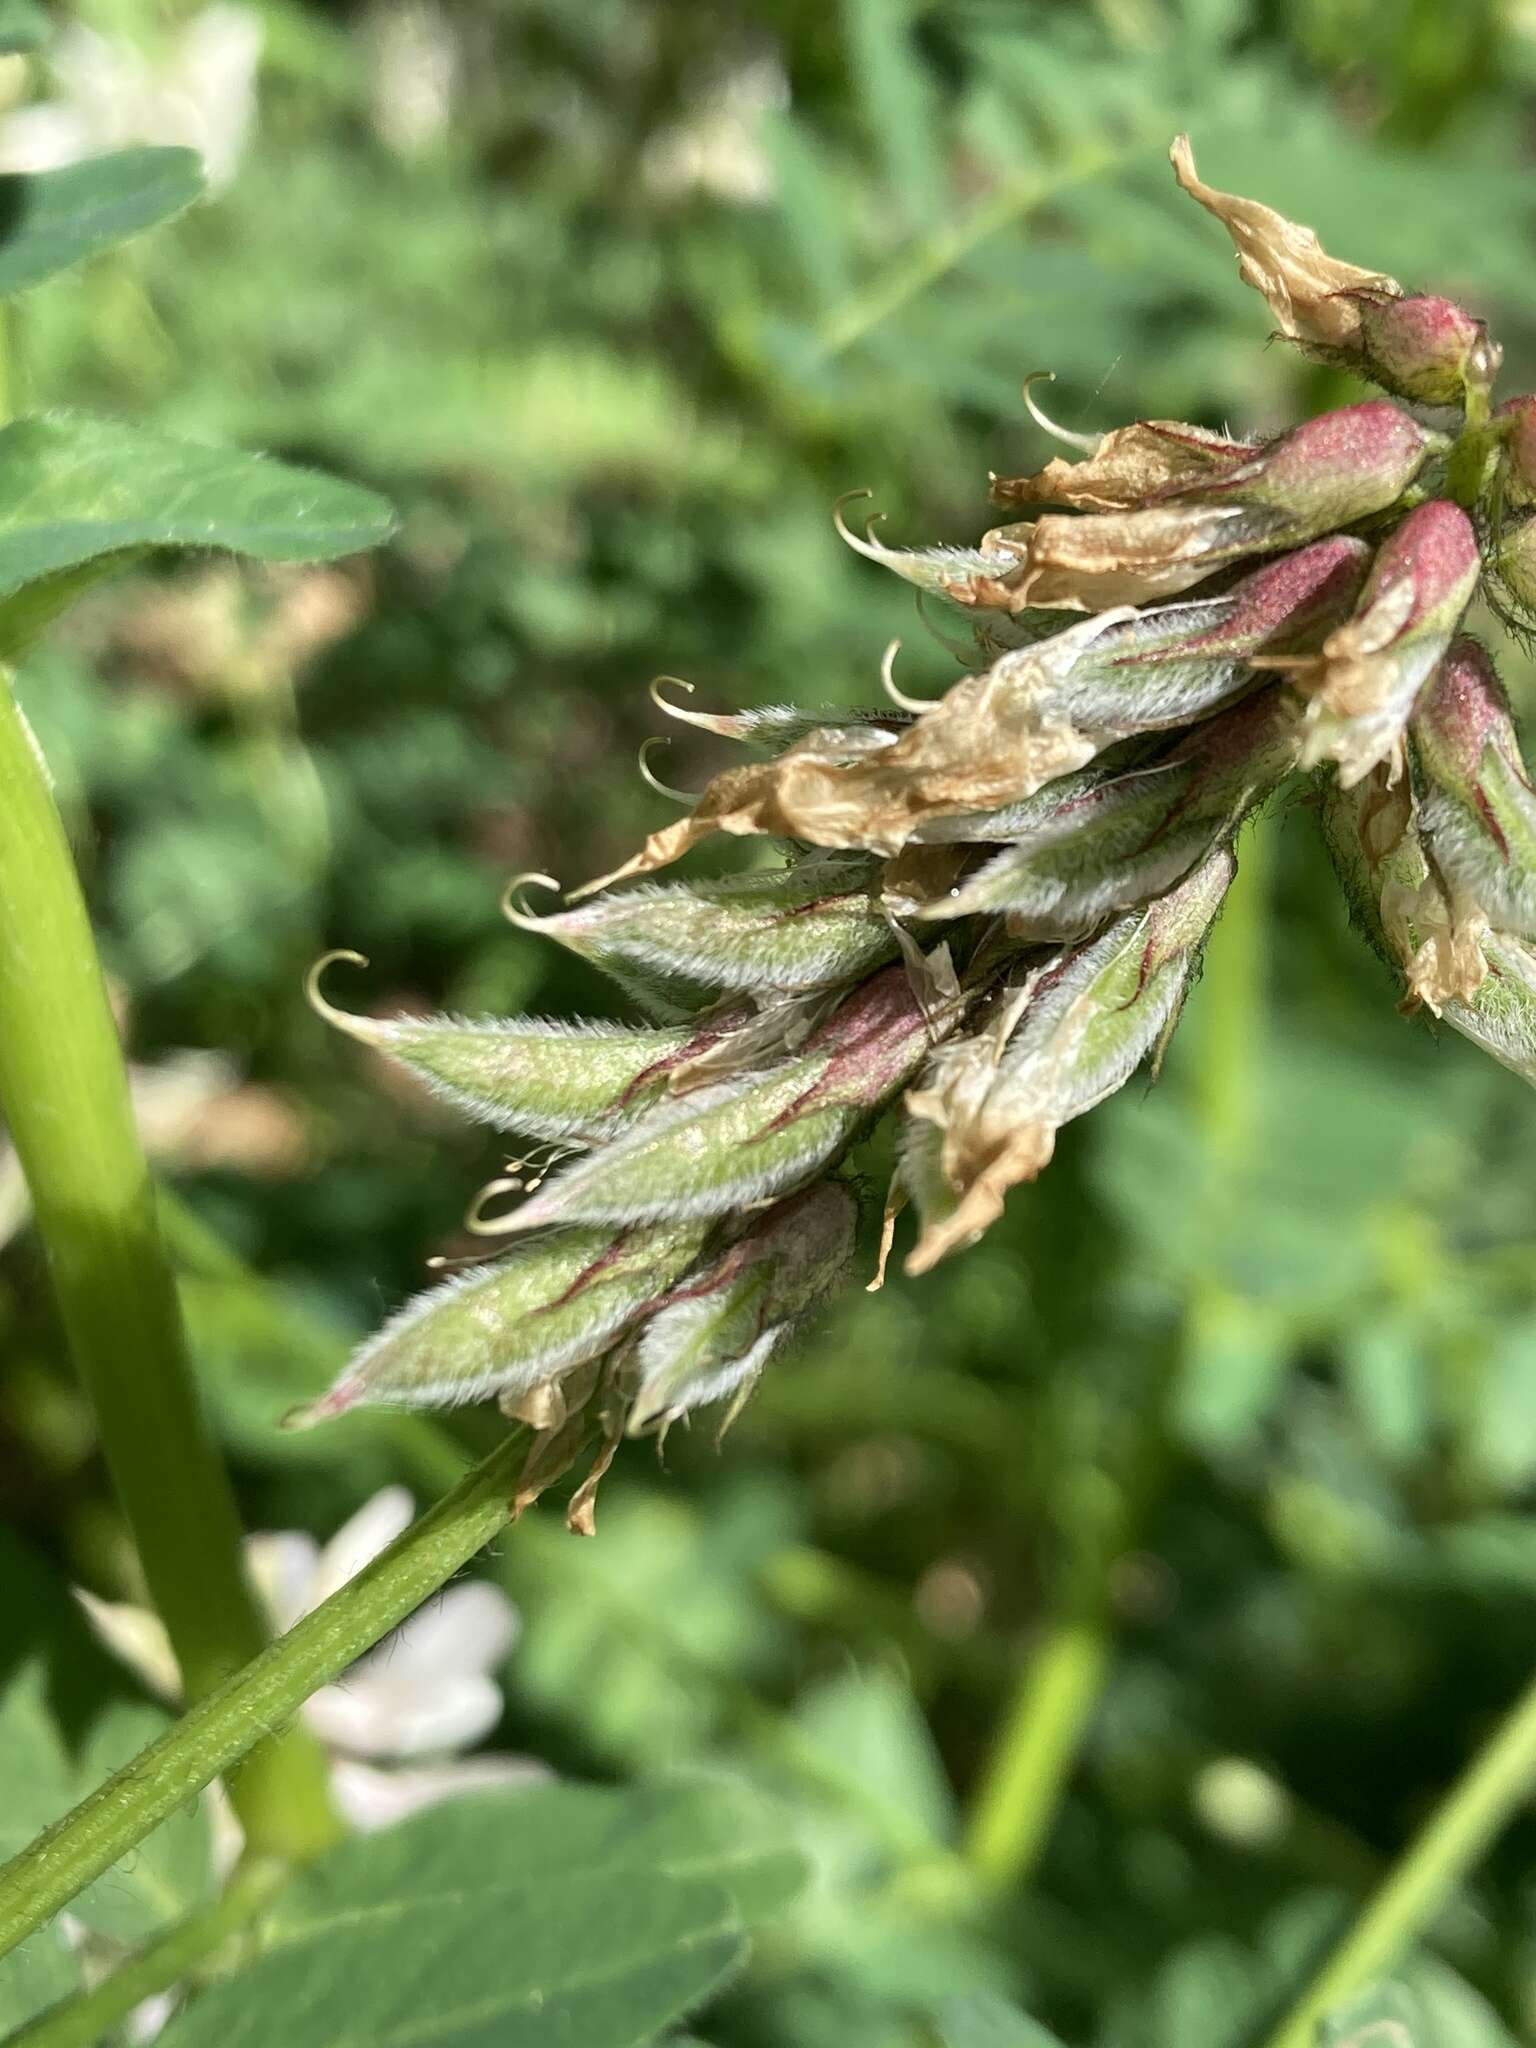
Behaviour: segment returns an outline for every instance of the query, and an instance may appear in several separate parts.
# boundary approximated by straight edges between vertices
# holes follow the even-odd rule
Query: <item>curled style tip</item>
[[[885,516],[879,513],[872,514],[862,537],[854,533],[849,527],[844,516],[844,507],[857,500],[873,498],[873,492],[866,488],[860,488],[843,494],[835,503],[832,516],[834,528],[846,544],[869,559],[879,561],[882,553],[881,545],[873,538],[872,530]]]
[[[894,681],[894,662],[902,644],[899,639],[893,639],[886,648],[882,657],[880,673],[883,687],[887,696],[901,710],[920,715],[933,707],[930,701],[909,697],[900,690]]]
[[[726,737],[738,737],[738,722],[733,716],[701,712],[673,702],[662,694],[663,685],[671,685],[691,696],[696,689],[692,683],[673,675],[658,675],[648,686],[648,693],[654,706],[668,717],[676,721]]]
[[[525,1183],[519,1177],[503,1176],[493,1180],[480,1190],[465,1217],[463,1228],[471,1235],[481,1237],[499,1236],[516,1227],[516,1210],[505,1210],[492,1214],[487,1214],[487,1204],[504,1195],[525,1193]]]
[[[642,780],[654,791],[691,809],[699,801],[696,794],[681,790],[662,781],[649,765],[652,752],[671,744],[665,737],[651,736],[640,745],[637,758],[638,770]]]
[[[1029,374],[1024,380],[1022,388],[1023,401],[1033,420],[1047,433],[1064,445],[1076,448],[1088,457],[1096,455],[1102,445],[1104,436],[1087,433],[1080,433],[1063,428],[1046,415],[1032,394],[1032,386],[1039,381],[1055,381],[1055,371],[1039,370]]]
[[[341,961],[365,970],[370,964],[367,957],[353,949],[337,948],[326,952],[313,963],[305,976],[304,991],[306,1001],[312,1010],[322,1021],[352,1036],[365,1040],[370,1036],[364,1021],[336,1008],[324,995],[321,988],[322,978],[332,965]]]
[[[501,913],[505,919],[519,929],[537,933],[544,921],[519,901],[517,893],[530,885],[537,885],[559,893],[560,885],[554,878],[539,872],[525,872],[513,876],[505,887],[500,904]]]

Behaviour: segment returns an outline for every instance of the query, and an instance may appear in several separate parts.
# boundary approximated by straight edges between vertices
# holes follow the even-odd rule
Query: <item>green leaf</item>
[[[1378,1983],[1326,2018],[1318,2025],[1318,2048],[1513,2048],[1513,2038],[1492,2007],[1455,1972],[1428,1955],[1415,1955],[1394,1980]]]
[[[1002,1998],[985,1992],[945,2000],[937,2009],[934,2017],[945,2048],[1059,2048],[1057,2037]]]
[[[19,293],[105,249],[178,214],[203,192],[201,160],[192,149],[156,147],[125,150],[47,171],[0,176],[0,297]]]
[[[17,421],[0,431],[0,598],[47,577],[134,548],[168,546],[220,549],[268,560],[324,560],[372,547],[389,533],[393,517],[382,498],[358,486],[247,453],[216,449],[77,414],[53,414]],[[11,608],[0,606],[0,640],[11,628]]]
[[[167,1716],[147,1704],[124,1700],[108,1701],[92,1726],[77,1757],[70,1755],[50,1706],[47,1670],[39,1660],[19,1665],[0,1691],[0,1860],[16,1852],[165,1729]],[[179,1918],[208,1894],[211,1877],[209,1833],[205,1809],[194,1802],[135,1848],[132,1855],[72,1901],[70,1911],[92,1929],[127,1942],[137,1942]]]
[[[0,1962],[0,2036],[6,2036],[46,2008],[69,1997],[80,1988],[80,1967],[57,1921],[40,1930]]]
[[[0,0],[0,56],[23,54],[41,47],[51,34],[51,24],[46,11],[31,0]]]
[[[392,2048],[482,2048],[514,2040],[520,2048],[636,2048],[702,2001],[744,1957],[745,1941],[737,1899],[752,1897],[762,1878],[746,1878],[695,1788],[649,1787],[628,1795],[552,1784],[525,1793],[468,1798],[436,1807],[391,1830],[345,1844],[303,1877],[281,1903],[263,1954],[251,1967],[212,1988],[161,2037],[166,2048],[250,2048],[281,2038],[296,2048],[362,2048],[387,2038]]]

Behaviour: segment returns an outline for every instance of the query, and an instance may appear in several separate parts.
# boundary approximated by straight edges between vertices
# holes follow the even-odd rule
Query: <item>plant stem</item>
[[[1164,1458],[1159,1399],[1149,1398],[1138,1437],[1104,1512],[1074,1521],[1061,1595],[1039,1645],[1022,1670],[974,1799],[963,1853],[974,1872],[991,1889],[1015,1885],[1027,1877],[1044,1847],[1102,1689],[1112,1653],[1112,1619],[1104,1583],[1115,1558],[1133,1541],[1134,1529],[1158,1489]],[[1217,1173],[1227,1174],[1250,1142],[1257,1111],[1257,1050],[1265,1015],[1265,952],[1273,825],[1261,818],[1249,832],[1242,865],[1209,946],[1200,994],[1202,1034],[1195,1113]],[[1221,1283],[1197,1279],[1185,1320],[1190,1329]]]
[[[964,1856],[985,1885],[998,1890],[1018,1882],[1029,1872],[1043,1848],[1107,1669],[1110,1645],[1103,1616],[1085,1615],[1057,1620],[1026,1667],[979,1788],[965,1837]]]
[[[1268,2043],[1266,2048],[1309,2048],[1318,2020],[1389,1969],[1411,1941],[1420,1934],[1536,1785],[1536,1683],[1535,1679],[1418,1834]]]
[[[1248,1152],[1259,1110],[1258,1077],[1262,1070],[1261,1044],[1267,1017],[1268,976],[1267,947],[1277,820],[1263,815],[1252,821],[1240,847],[1240,866],[1210,940],[1197,995],[1201,1032],[1196,1080],[1196,1114],[1206,1149],[1217,1175],[1228,1173]]]
[[[7,1953],[173,1812],[286,1721],[314,1690],[338,1676],[450,1579],[509,1521],[526,1445],[514,1433],[371,1564],[205,1699],[189,1709],[175,1725],[0,1870],[0,1957]]]
[[[90,1990],[56,2005],[7,2038],[3,2048],[94,2048],[145,2000],[170,1989],[250,1923],[264,1910],[291,1876],[290,1866],[268,1858],[241,1863],[222,1895],[201,1911],[178,1923]]]
[[[208,1694],[263,1647],[267,1633],[242,1567],[239,1522],[231,1488],[198,1399],[173,1282],[159,1236],[152,1186],[134,1122],[124,1064],[72,858],[40,754],[0,670],[0,1102],[28,1182],[70,1348],[94,1406],[107,1465],[132,1531],[147,1585],[170,1634],[190,1700]],[[326,1791],[323,1754],[297,1729],[263,1746],[229,1787],[250,1847],[280,1857],[303,1858],[326,1844],[338,1831]]]

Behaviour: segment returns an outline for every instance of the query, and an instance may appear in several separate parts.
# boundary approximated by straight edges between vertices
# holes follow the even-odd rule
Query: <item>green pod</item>
[[[666,1426],[695,1408],[727,1398],[744,1399],[767,1363],[811,1311],[846,1280],[851,1264],[858,1216],[857,1200],[847,1184],[828,1180],[776,1205],[749,1233],[730,1246],[702,1271],[689,1275],[647,1323],[638,1340],[634,1361],[635,1391],[628,1424],[631,1435]]]
[[[310,1001],[327,1022],[405,1068],[440,1098],[468,1116],[501,1130],[550,1141],[592,1142],[621,1131],[667,1095],[673,1076],[690,1061],[719,1049],[735,1029],[749,1023],[748,1008],[736,1004],[696,1023],[668,1028],[640,1028],[614,1023],[570,1023],[545,1019],[475,1020],[446,1016],[374,1018],[341,1012],[318,994],[318,976],[332,959],[361,960],[357,954],[332,954],[310,976]]]
[[[859,978],[897,955],[898,943],[872,889],[878,872],[870,860],[856,859],[823,860],[711,882],[646,886],[599,895],[572,909],[541,918],[510,912],[520,927],[551,938],[614,974],[720,992],[783,996],[830,988]]]
[[[625,1229],[590,1228],[561,1230],[521,1245],[491,1264],[473,1268],[414,1298],[357,1352],[333,1387],[296,1420],[301,1426],[325,1420],[358,1405],[444,1408],[495,1397],[517,1396],[601,1355],[671,1288],[702,1250],[709,1224],[698,1222]]]
[[[556,1223],[634,1222],[671,1217],[717,1216],[775,1198],[807,1184],[836,1163],[880,1108],[913,1074],[929,1045],[930,1023],[903,964],[882,971],[844,1000],[796,1053],[759,1074],[708,1087],[654,1109],[624,1135],[561,1171],[507,1220],[506,1228],[520,1230]]]
[[[1036,815],[1027,821],[1019,805],[1013,841],[943,895],[924,904],[892,903],[901,914],[926,919],[1005,913],[1015,936],[1035,939],[1068,938],[1092,930],[1113,915],[1164,893],[1231,837],[1245,814],[1270,794],[1296,766],[1300,748],[1300,713],[1289,691],[1273,686],[1200,727],[1160,759],[1112,778],[1088,774],[1049,785],[1032,800]]]

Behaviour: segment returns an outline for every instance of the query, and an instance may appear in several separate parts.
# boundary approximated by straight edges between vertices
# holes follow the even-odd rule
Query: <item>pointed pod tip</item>
[[[363,1382],[356,1378],[343,1378],[324,1394],[311,1402],[298,1404],[288,1410],[279,1418],[278,1427],[285,1432],[296,1433],[306,1431],[347,1411],[358,1403],[363,1393]]]

